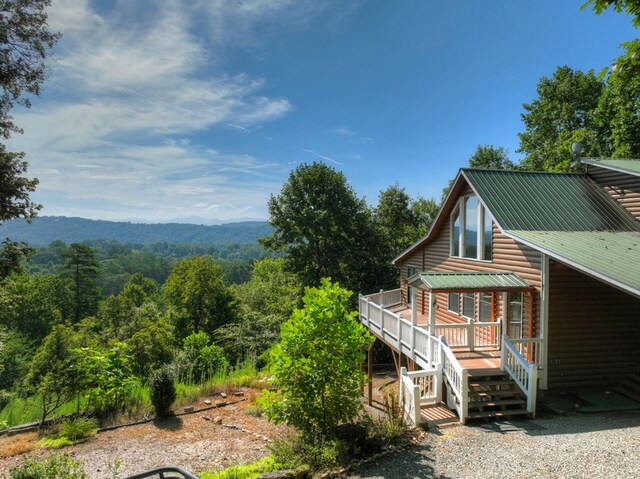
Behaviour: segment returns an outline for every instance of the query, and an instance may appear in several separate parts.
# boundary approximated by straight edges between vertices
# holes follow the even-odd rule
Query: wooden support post
[[[431,290],[429,293],[429,335],[435,336],[436,312],[435,313],[436,300],[435,296]]]
[[[367,373],[368,381],[368,404],[372,406],[372,397],[373,387],[372,383],[373,373],[373,343],[369,346],[367,355],[368,363],[368,369]]]
[[[496,299],[495,292],[491,292],[491,313],[490,317],[492,323],[496,322],[496,313],[495,315]],[[492,326],[490,330],[491,334],[491,343],[494,344],[496,343],[496,329]]]
[[[533,292],[530,291],[528,297],[529,295],[529,337],[532,338],[534,337],[534,325],[533,321],[534,315],[534,297]],[[529,346],[527,354],[527,362],[531,363],[532,356],[532,352],[533,348]]]

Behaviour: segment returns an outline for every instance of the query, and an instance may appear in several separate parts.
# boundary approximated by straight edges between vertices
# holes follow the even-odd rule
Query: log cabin
[[[421,404],[446,404],[464,424],[468,419],[523,415],[535,416],[537,400],[548,392],[562,392],[592,388],[615,388],[640,401],[639,380],[635,357],[640,350],[640,160],[583,159],[583,173],[550,173],[494,170],[461,169],[429,232],[392,261],[400,270],[399,289],[359,296],[360,321],[380,340],[392,349],[399,373],[400,393],[409,420],[419,423]]]

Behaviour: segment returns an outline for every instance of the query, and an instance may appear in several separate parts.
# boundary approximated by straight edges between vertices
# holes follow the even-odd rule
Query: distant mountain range
[[[69,243],[80,242],[88,240],[113,240],[124,243],[147,244],[164,242],[178,244],[196,244],[219,245],[231,243],[249,244],[257,242],[257,238],[270,235],[273,228],[265,221],[248,221],[218,225],[200,225],[179,223],[151,224],[124,222],[117,222],[58,216],[45,216],[36,218],[29,224],[22,220],[13,220],[0,225],[0,241],[8,237],[15,241],[25,241],[35,246],[45,246],[56,239]]]

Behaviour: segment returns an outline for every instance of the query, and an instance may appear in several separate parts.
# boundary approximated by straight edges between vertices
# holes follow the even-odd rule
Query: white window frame
[[[460,314],[465,318],[469,320],[475,320],[476,308],[476,297],[475,293],[471,292],[462,292],[462,305],[461,312]],[[472,316],[468,316],[464,314],[464,309],[465,295],[470,295],[473,299],[473,311]]]
[[[461,316],[460,305],[460,292],[449,292],[447,296],[447,307],[448,311],[459,316],[460,314]],[[451,296],[452,294],[456,294],[458,298],[457,303],[457,310],[452,310],[450,306],[451,306]]]
[[[477,223],[478,227],[477,236],[477,246],[476,257],[467,257],[463,255],[466,249],[465,241],[466,221],[466,200],[476,195],[466,195],[460,197],[450,216],[450,256],[463,259],[490,262],[492,262],[493,254],[493,241],[491,241],[491,258],[485,258],[484,252],[485,226],[485,207],[483,203],[478,200],[477,217]],[[454,256],[454,221],[456,213],[459,213],[460,224],[458,241],[459,245],[459,254]],[[493,222],[493,218],[489,211],[488,216],[490,221]]]
[[[483,322],[491,322],[492,317],[491,310],[493,305],[492,294],[491,292],[477,292],[478,300],[478,321]],[[487,294],[489,298],[489,318],[482,318],[483,294]]]

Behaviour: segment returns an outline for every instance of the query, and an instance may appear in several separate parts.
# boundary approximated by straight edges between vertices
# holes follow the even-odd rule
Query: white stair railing
[[[399,401],[404,412],[405,418],[410,425],[415,426],[419,425],[422,421],[420,413],[422,401],[433,401],[440,402],[442,393],[441,390],[441,373],[439,369],[424,370],[408,372],[406,368],[402,366],[400,381],[400,396]]]
[[[447,380],[455,401],[455,406],[461,423],[464,424],[468,416],[468,373],[467,369],[463,368],[458,361],[453,352],[444,339],[441,339],[440,344],[441,344],[442,366],[443,374]]]
[[[527,360],[518,350],[518,349],[508,337],[504,335],[502,340],[501,369],[507,372],[520,388],[525,395],[527,400],[527,410],[535,418],[537,396],[538,368],[537,364],[529,363]]]

